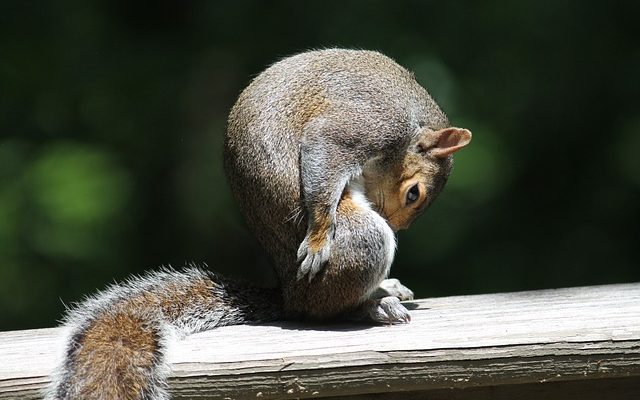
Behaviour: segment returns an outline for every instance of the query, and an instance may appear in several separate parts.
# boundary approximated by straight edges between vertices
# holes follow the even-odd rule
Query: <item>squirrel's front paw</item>
[[[394,296],[389,296],[376,300],[369,300],[366,304],[368,314],[371,319],[376,322],[390,324],[408,323],[411,319],[409,312],[400,302],[398,298]]]
[[[311,281],[329,259],[333,235],[333,229],[329,229],[326,234],[319,234],[312,232],[308,233],[299,248],[297,254],[300,264],[297,275],[297,279],[301,279],[308,274],[308,280]]]

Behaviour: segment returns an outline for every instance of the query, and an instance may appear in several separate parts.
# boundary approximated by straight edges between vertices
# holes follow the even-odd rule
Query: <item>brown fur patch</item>
[[[293,125],[296,132],[301,132],[304,127],[310,120],[324,112],[328,107],[330,103],[323,93],[317,90],[312,90],[312,87],[305,86],[300,88],[295,94],[295,96],[292,100],[293,109],[293,113],[291,116]]]
[[[339,211],[341,214],[350,215],[360,212],[361,210],[360,206],[354,201],[350,192],[346,190],[343,194],[338,206]]]
[[[87,329],[76,357],[77,367],[77,374],[75,378],[83,383],[77,397],[84,399],[101,398],[124,399],[139,399],[144,390],[148,390],[148,376],[155,365],[159,334],[139,316],[126,313],[106,314],[96,321]]]
[[[312,251],[315,252],[319,251],[326,242],[328,233],[331,223],[330,219],[327,214],[322,211],[315,211],[314,228],[309,239],[309,246]],[[352,199],[351,194],[345,190],[338,205],[339,212],[346,215],[351,215],[360,211],[360,206]]]
[[[182,286],[175,284],[170,288],[164,292],[160,300],[160,306],[167,319],[174,320],[185,314],[186,309],[192,305],[213,305],[216,299],[212,294],[214,284],[210,279],[203,278],[191,282],[186,286]]]
[[[311,251],[315,253],[319,251],[325,244],[327,239],[328,232],[332,222],[329,217],[325,212],[321,211],[316,211],[314,214],[314,221],[313,228],[309,237],[309,247]]]

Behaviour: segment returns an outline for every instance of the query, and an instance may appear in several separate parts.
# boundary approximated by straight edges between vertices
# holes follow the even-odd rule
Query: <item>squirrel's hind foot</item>
[[[411,317],[407,309],[402,305],[397,297],[393,296],[388,296],[380,299],[372,300],[368,300],[363,306],[364,310],[372,321],[384,324],[401,324],[410,322]]]
[[[408,288],[402,284],[399,280],[394,278],[390,278],[382,281],[379,286],[371,296],[372,299],[379,299],[390,296],[395,297],[402,301],[410,300],[414,300],[414,293]]]

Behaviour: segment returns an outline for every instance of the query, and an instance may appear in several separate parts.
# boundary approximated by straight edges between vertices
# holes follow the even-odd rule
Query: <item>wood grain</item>
[[[426,299],[405,303],[411,309],[412,323],[399,326],[371,326],[347,324],[318,325],[283,323],[267,325],[226,327],[193,335],[183,340],[172,342],[167,352],[173,371],[169,384],[174,398],[225,399],[287,399],[338,396],[348,398],[420,398],[418,394],[428,392],[431,398],[489,398],[486,393],[505,393],[524,387],[529,392],[564,391],[567,397],[573,382],[584,381],[586,386],[617,387],[606,392],[609,398],[640,394],[632,392],[640,386],[640,283],[525,292]],[[61,329],[54,328],[0,333],[0,399],[40,399],[39,391],[45,385],[61,351]]]

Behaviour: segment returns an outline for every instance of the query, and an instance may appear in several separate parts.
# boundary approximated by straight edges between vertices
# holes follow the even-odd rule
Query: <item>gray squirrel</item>
[[[265,70],[243,91],[230,112],[224,146],[224,168],[234,196],[250,229],[271,258],[279,284],[277,288],[250,287],[198,268],[152,272],[111,287],[69,310],[64,325],[68,336],[64,356],[46,393],[46,399],[169,399],[166,380],[170,371],[164,355],[168,339],[220,326],[281,320],[367,320],[373,323],[408,323],[410,314],[399,301],[413,298],[413,293],[396,280],[387,279],[396,248],[395,231],[406,228],[434,201],[450,174],[453,153],[468,144],[472,136],[468,130],[450,127],[446,116],[410,72],[377,51],[330,49],[305,52],[283,59]]]

